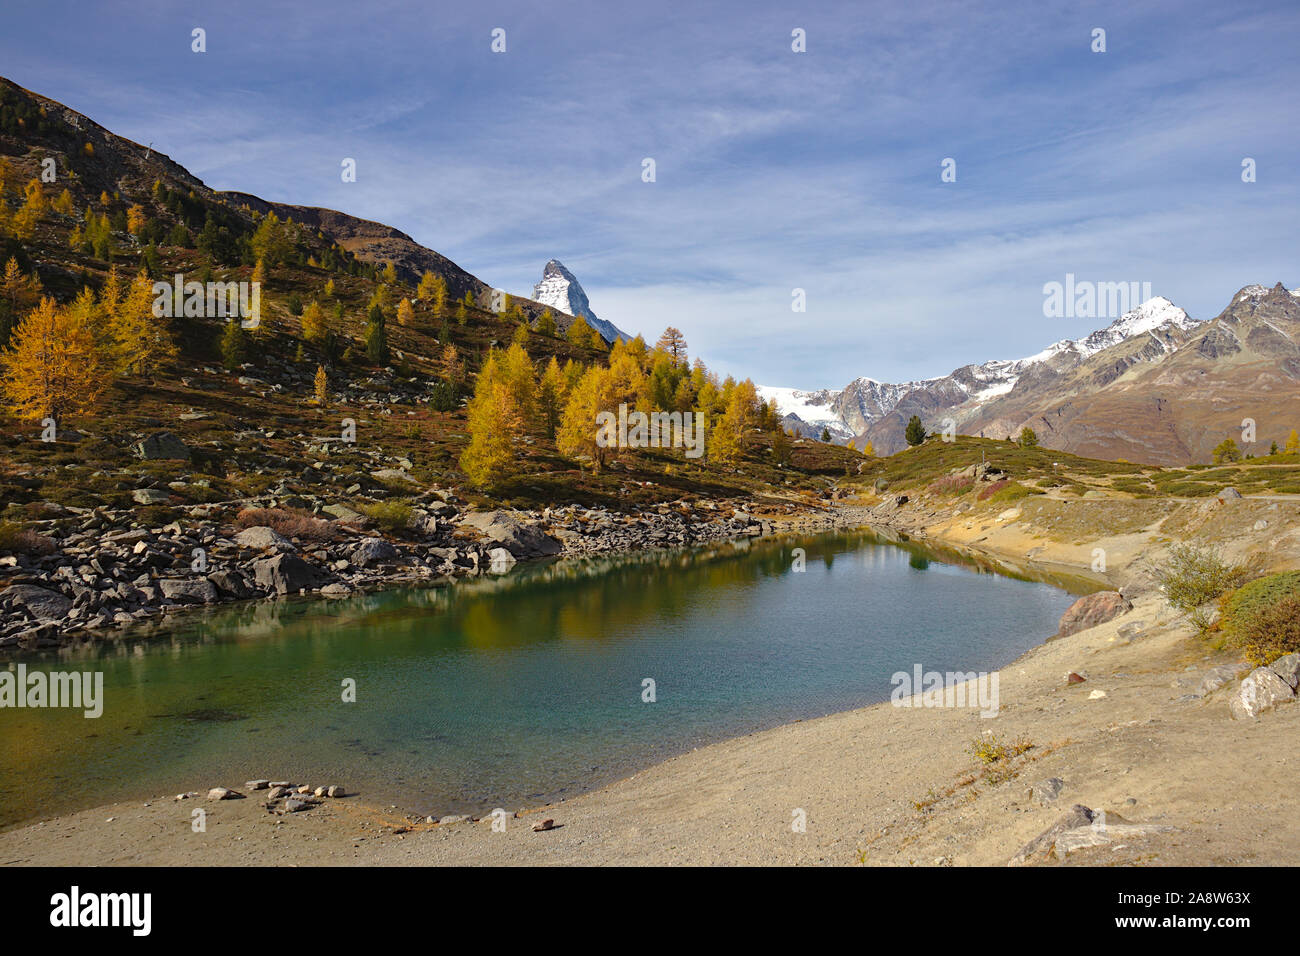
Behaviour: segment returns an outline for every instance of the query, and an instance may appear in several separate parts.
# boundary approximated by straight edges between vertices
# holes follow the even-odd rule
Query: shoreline
[[[238,835],[232,843],[200,848],[185,837],[156,841],[142,853],[122,853],[118,842],[95,837],[107,814],[131,831],[158,830],[158,816],[173,816],[170,806],[100,807],[0,832],[0,862],[59,862],[36,848],[51,831],[90,848],[90,857],[106,863],[159,862],[255,863],[292,832],[300,838],[303,863],[533,863],[586,862],[1005,863],[1026,839],[1021,818],[1047,824],[1068,806],[1079,770],[1071,769],[1062,801],[1010,800],[1015,823],[981,832],[977,848],[966,855],[907,856],[913,843],[926,844],[925,831],[954,831],[968,813],[964,805],[982,803],[980,767],[962,747],[987,729],[977,716],[950,708],[901,710],[884,703],[778,726],[697,748],[560,802],[522,811],[498,834],[487,822],[420,823],[351,798],[270,822],[256,799],[204,804],[211,817],[220,816]],[[1116,577],[1133,593],[1134,609],[1112,622],[1038,645],[1002,668],[1005,711],[990,723],[1016,725],[1035,740],[1022,765],[988,787],[1005,795],[1016,792],[1016,782],[1090,741],[1092,763],[1113,763],[1109,750],[1095,747],[1098,736],[1140,736],[1157,723],[1184,748],[1199,735],[1199,755],[1183,759],[1205,763],[1199,789],[1221,788],[1225,774],[1212,761],[1241,760],[1294,750],[1276,735],[1295,738],[1289,721],[1300,719],[1300,708],[1282,708],[1249,725],[1228,721],[1225,690],[1180,703],[1192,720],[1171,721],[1139,700],[1126,700],[1134,682],[1148,690],[1173,681],[1184,692],[1212,667],[1232,662],[1195,641],[1158,594],[1139,586],[1143,576],[1127,568]],[[843,834],[826,844],[813,839],[815,854],[785,836],[796,801],[775,821],[770,804],[776,793],[803,787],[851,806],[841,782],[846,774],[877,795],[889,811],[870,835],[857,825],[857,848],[848,853]],[[1179,802],[1153,814],[1146,807],[1170,780],[1148,780],[1131,795],[1087,803],[1135,825],[1133,847],[1157,847],[1158,862],[1197,862],[1160,822],[1187,809]],[[716,834],[701,824],[697,805],[701,797],[718,812],[745,800],[752,786],[764,807],[762,851],[723,825]],[[915,511],[905,520],[871,522],[932,546],[961,548],[964,543],[940,532],[953,515],[918,516]],[[1017,551],[1023,528],[1009,528],[981,550],[1000,563],[1033,561]],[[877,761],[868,786],[861,767],[846,767],[844,753],[867,744]],[[1250,737],[1255,746],[1206,744],[1206,735],[1230,729]],[[1070,862],[1112,861],[1119,850],[1110,840],[1103,855],[1088,847],[1070,855]],[[1105,675],[1076,662],[1098,656],[1123,659],[1123,669]],[[1059,565],[1079,570],[1069,547],[1045,547]],[[1084,692],[1062,683],[1061,668],[1085,672]],[[530,824],[548,815],[561,825],[553,831],[533,833]],[[1141,640],[1119,636],[1124,624],[1141,624]],[[1106,713],[1122,700],[1131,718],[1118,721]],[[1145,776],[1135,765],[1123,770],[1135,782]],[[814,832],[817,815],[808,810],[809,826],[798,838]],[[1106,687],[1101,699],[1088,700],[1089,688]],[[822,824],[841,818],[843,811],[830,809]],[[1160,548],[1156,534],[1148,534],[1147,547]],[[1234,819],[1233,833],[1251,822]],[[836,824],[854,832],[852,819]],[[920,753],[905,752],[911,739]],[[1285,847],[1300,846],[1300,834]]]

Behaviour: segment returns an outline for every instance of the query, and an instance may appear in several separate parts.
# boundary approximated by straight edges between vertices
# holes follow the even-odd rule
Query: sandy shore
[[[1229,719],[1226,688],[1195,697],[1204,672],[1236,659],[1195,638],[1157,592],[1140,584],[1167,539],[1162,528],[1191,520],[1179,505],[1145,528],[1098,536],[1080,546],[1036,533],[1030,516],[981,531],[964,516],[933,516],[908,527],[929,537],[977,547],[1017,563],[1030,551],[1063,567],[1087,567],[1094,547],[1107,547],[1113,575],[1133,589],[1134,609],[1107,624],[1038,646],[1000,672],[1000,713],[990,720],[971,708],[902,708],[885,704],[785,726],[692,751],[600,790],[510,819],[499,833],[486,821],[414,826],[395,811],[370,807],[363,796],[327,801],[311,811],[271,816],[258,799],[176,802],[170,794],[148,802],[103,807],[0,833],[0,864],[428,865],[433,864],[671,864],[1001,865],[1077,803],[1108,814],[1094,846],[1031,862],[1054,864],[1292,864],[1300,851],[1300,801],[1292,783],[1300,761],[1300,707],[1287,704],[1248,723]],[[1264,539],[1233,539],[1231,549],[1268,552],[1273,565],[1300,565],[1299,504],[1246,500],[1233,515],[1202,505],[1200,530],[1253,528],[1255,508],[1273,517]],[[993,772],[970,753],[973,739],[990,734],[1028,749]],[[1030,796],[1033,783],[1058,778],[1061,792],[1050,802]],[[207,812],[207,832],[192,832],[191,812],[197,805]],[[557,828],[533,833],[532,824],[550,818]],[[1129,624],[1143,625],[1133,640],[1118,633]],[[1070,671],[1086,676],[1085,683],[1068,684]],[[803,833],[791,824],[805,817]]]

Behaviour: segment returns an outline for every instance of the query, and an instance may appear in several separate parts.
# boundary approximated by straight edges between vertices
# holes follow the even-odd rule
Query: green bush
[[[379,528],[390,533],[398,534],[409,530],[413,515],[412,506],[406,502],[393,500],[374,503],[361,503],[356,505],[357,510],[369,517]]]
[[[1256,666],[1264,666],[1288,653],[1300,651],[1300,571],[1289,571],[1263,577],[1244,585],[1223,597],[1220,627],[1229,646],[1241,648],[1250,662]]]
[[[1226,591],[1239,587],[1244,583],[1248,574],[1247,569],[1222,562],[1216,551],[1179,543],[1171,548],[1168,566],[1157,572],[1157,578],[1164,590],[1168,601],[1174,608],[1193,613],[1193,622],[1203,630],[1207,620],[1199,609],[1208,602],[1217,598]]]

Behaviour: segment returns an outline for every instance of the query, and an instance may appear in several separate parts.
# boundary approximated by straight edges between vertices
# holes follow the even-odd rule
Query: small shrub
[[[1224,563],[1215,551],[1186,544],[1177,544],[1170,549],[1169,565],[1157,572],[1157,578],[1164,590],[1169,603],[1177,609],[1192,613],[1192,621],[1203,631],[1206,627],[1206,618],[1200,609],[1208,602],[1217,598],[1226,591],[1239,587],[1244,583],[1249,572],[1244,568]]]
[[[15,554],[38,555],[51,554],[54,549],[54,542],[50,539],[13,521],[0,521],[0,552]]]
[[[1045,493],[1042,489],[1032,488],[1015,482],[1011,482],[994,492],[990,499],[993,503],[1001,503],[1012,502],[1032,495]]]
[[[374,503],[362,503],[356,506],[359,511],[371,519],[380,529],[393,534],[399,534],[410,529],[413,513],[411,504],[400,501],[385,501]]]
[[[986,501],[1011,483],[1010,479],[1001,479],[991,483],[978,494],[977,500],[982,501]]]
[[[1244,585],[1237,590],[1224,595],[1221,604],[1223,612],[1220,625],[1228,645],[1242,649],[1247,659],[1255,666],[1266,666],[1285,654],[1300,651],[1300,571],[1290,571],[1266,576]]]
[[[974,484],[974,476],[949,475],[932,482],[927,488],[928,493],[943,495],[961,495],[970,490]]]
[[[269,527],[284,537],[323,542],[334,540],[337,531],[331,521],[318,518],[307,512],[296,509],[282,508],[245,508],[238,513],[235,520],[236,525],[242,529],[259,526]]]

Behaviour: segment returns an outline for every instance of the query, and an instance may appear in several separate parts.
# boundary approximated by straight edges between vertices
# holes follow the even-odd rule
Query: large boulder
[[[1234,719],[1254,718],[1265,711],[1272,709],[1279,703],[1294,699],[1295,695],[1293,688],[1280,676],[1268,667],[1259,667],[1243,680],[1229,702],[1230,712]]]
[[[361,541],[349,556],[350,563],[359,567],[367,567],[384,563],[390,561],[398,556],[398,549],[390,543],[380,538],[370,538]]]
[[[151,435],[135,445],[134,450],[139,457],[148,460],[189,460],[191,456],[190,449],[179,437],[169,431],[163,431]]]
[[[238,600],[247,599],[256,596],[246,576],[241,572],[233,570],[218,570],[210,573],[207,578],[216,588],[220,594]]]
[[[1068,608],[1059,621],[1057,637],[1064,637],[1099,625],[1109,621],[1132,608],[1132,604],[1117,591],[1103,591],[1081,597]]]
[[[534,525],[526,524],[514,515],[505,511],[470,513],[463,518],[462,524],[479,530],[489,547],[504,547],[517,559],[559,554],[562,549],[561,543]]]
[[[72,607],[72,600],[58,592],[30,584],[15,584],[0,592],[0,601],[7,605],[20,606],[39,621],[58,621],[65,617]]]
[[[259,551],[273,549],[280,551],[290,551],[295,550],[294,546],[290,541],[268,526],[255,526],[244,529],[236,535],[234,540],[239,546]]]
[[[269,588],[282,595],[296,593],[302,590],[320,587],[329,582],[328,576],[319,568],[292,554],[283,553],[273,557],[265,558],[254,562],[253,567],[256,583],[263,588]]]
[[[218,598],[217,587],[205,577],[195,578],[159,579],[158,585],[164,597],[172,601],[187,604],[214,604]]]

